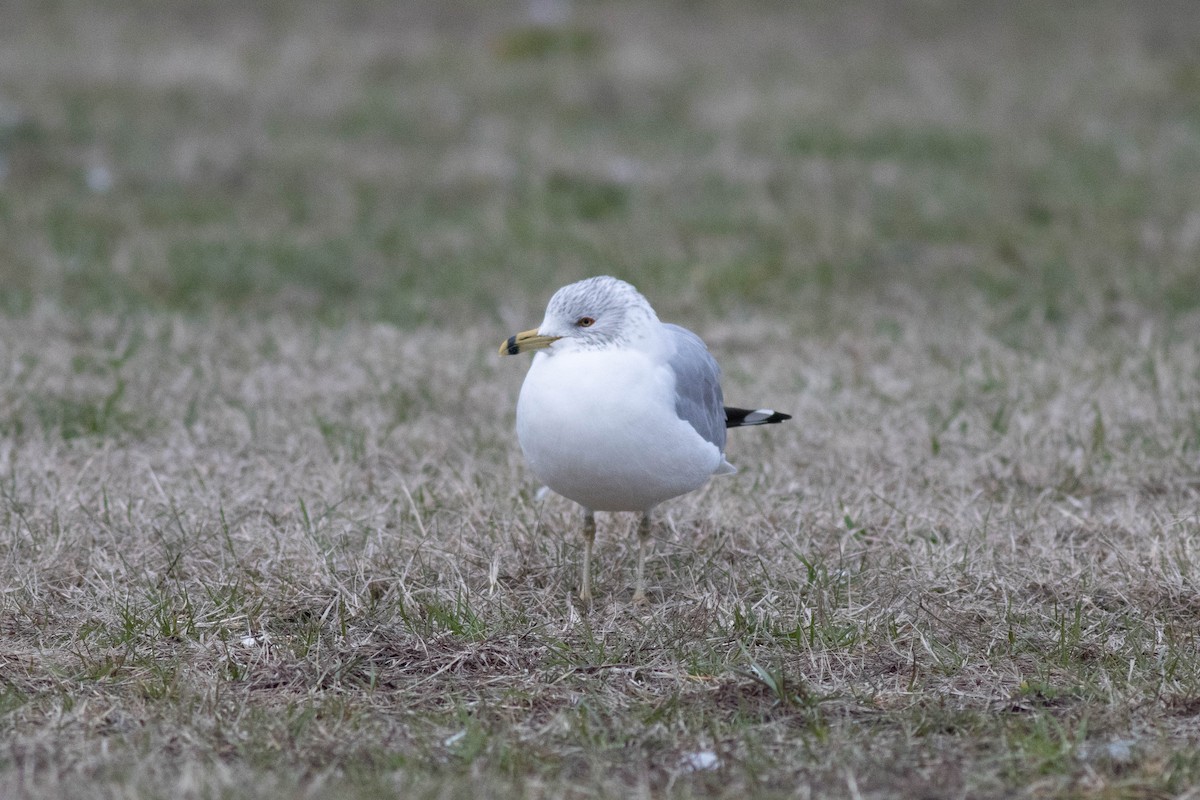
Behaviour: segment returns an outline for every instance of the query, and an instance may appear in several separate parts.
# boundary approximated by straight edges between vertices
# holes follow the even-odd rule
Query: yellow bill
[[[536,329],[532,329],[517,334],[508,338],[502,345],[499,351],[500,355],[515,355],[519,353],[534,351],[546,348],[563,337],[540,335]]]

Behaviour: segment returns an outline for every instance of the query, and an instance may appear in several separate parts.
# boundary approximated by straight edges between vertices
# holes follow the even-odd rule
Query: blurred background
[[[1043,326],[1106,326],[1195,315],[1200,307],[1200,9],[1192,2],[793,2],[517,0],[513,2],[151,2],[5,0],[0,36],[0,308],[18,316],[45,303],[73,314],[159,312],[298,315],[328,323],[365,318],[405,327],[473,321],[532,322],[556,286],[591,274],[612,273],[637,283],[665,318],[768,315],[804,334],[872,309],[982,326],[1015,344]]]

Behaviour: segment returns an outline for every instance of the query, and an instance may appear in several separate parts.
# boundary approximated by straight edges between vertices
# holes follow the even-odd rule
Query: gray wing
[[[703,342],[696,334],[678,325],[663,323],[674,346],[674,352],[668,363],[675,374],[676,396],[676,410],[679,417],[686,421],[706,440],[715,445],[724,454],[726,438],[726,419],[723,404],[723,396],[719,381],[720,369]]]

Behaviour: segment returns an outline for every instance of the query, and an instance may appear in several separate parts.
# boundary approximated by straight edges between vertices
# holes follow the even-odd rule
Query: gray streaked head
[[[576,348],[597,349],[617,344],[627,344],[649,325],[658,323],[657,316],[646,299],[631,284],[609,276],[597,276],[562,287],[554,294],[549,302],[544,320],[537,330],[540,334],[561,337],[564,345],[569,340]]]

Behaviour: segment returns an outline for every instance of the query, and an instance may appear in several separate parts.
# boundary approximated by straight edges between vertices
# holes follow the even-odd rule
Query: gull
[[[596,530],[595,511],[641,513],[634,603],[645,603],[644,572],[646,545],[652,531],[652,510],[664,501],[701,488],[713,476],[737,472],[725,458],[726,428],[782,422],[791,416],[769,409],[744,409],[724,406],[718,365],[698,335],[680,326],[661,322],[646,298],[627,282],[608,276],[598,276],[564,286],[552,296],[539,327],[510,336],[500,348],[500,355],[536,352],[517,401],[516,428],[519,444],[534,474],[550,489],[582,506],[584,549],[579,596],[585,602],[592,601],[590,563]]]

